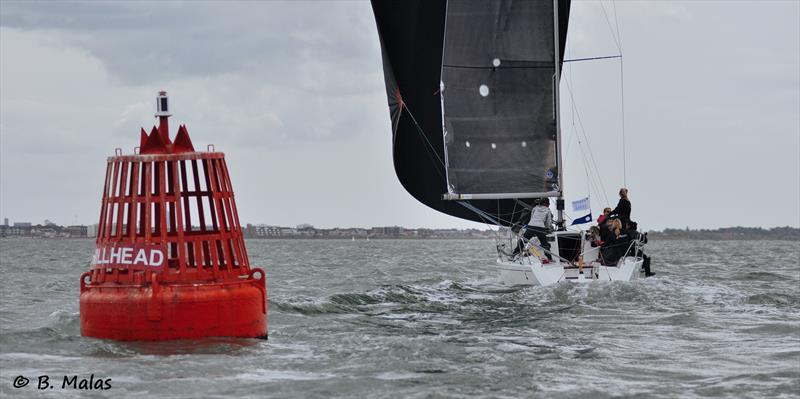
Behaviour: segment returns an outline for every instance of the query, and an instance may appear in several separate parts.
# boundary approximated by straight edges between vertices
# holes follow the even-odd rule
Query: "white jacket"
[[[533,208],[530,221],[527,225],[534,227],[542,227],[547,229],[551,229],[552,227],[553,216],[548,206],[538,205]]]

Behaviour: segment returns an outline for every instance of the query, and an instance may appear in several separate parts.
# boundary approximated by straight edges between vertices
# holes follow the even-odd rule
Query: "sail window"
[[[499,67],[501,63],[500,59],[496,58],[495,58],[492,63],[494,67]]]
[[[479,92],[481,96],[485,97],[489,95],[489,89],[487,85],[481,85],[479,88]]]

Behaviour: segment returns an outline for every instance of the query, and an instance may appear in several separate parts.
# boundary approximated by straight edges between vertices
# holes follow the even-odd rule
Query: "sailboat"
[[[617,264],[602,264],[599,247],[592,247],[592,237],[586,231],[567,231],[565,227],[561,127],[559,112],[560,79],[567,34],[570,0],[513,1],[425,0],[390,1],[372,0],[380,40],[385,81],[392,128],[394,167],[399,180],[406,190],[419,201],[434,209],[459,218],[491,224],[512,232],[526,223],[533,206],[542,198],[556,198],[557,229],[549,237],[552,262],[547,262],[542,255],[545,250],[532,239],[520,255],[512,256],[498,244],[496,261],[502,282],[511,285],[548,285],[564,281],[631,280],[641,276],[642,256],[623,256]],[[641,242],[635,240],[632,254],[637,254]],[[508,241],[516,246],[516,233]]]

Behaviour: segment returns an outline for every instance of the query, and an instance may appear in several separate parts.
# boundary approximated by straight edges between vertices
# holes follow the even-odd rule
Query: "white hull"
[[[565,270],[558,264],[542,264],[537,258],[531,257],[526,257],[517,262],[508,262],[498,261],[498,266],[500,270],[500,277],[504,284],[509,285],[533,285],[542,286],[554,284],[561,280]]]
[[[554,263],[543,263],[535,248],[532,255],[520,257],[513,260],[498,259],[497,263],[500,273],[500,278],[503,283],[510,286],[517,285],[545,286],[563,282],[572,282],[581,283],[595,281],[629,281],[640,278],[644,275],[642,258],[629,256],[622,258],[616,266],[604,266],[598,261],[599,255],[599,248],[593,247],[583,234],[579,234],[567,232],[556,232],[551,243],[551,252],[554,256]],[[573,248],[563,248],[559,251],[559,238],[566,239],[562,243],[569,244],[572,239]],[[562,257],[569,255],[576,259],[578,251],[583,262],[570,262]],[[582,263],[582,267],[577,266]]]
[[[637,279],[643,275],[642,266],[643,261],[641,258],[627,257],[617,266],[604,266],[596,262],[585,266],[580,270],[572,265],[557,263],[544,264],[536,258],[529,257],[517,262],[510,262],[498,261],[498,267],[500,271],[500,278],[503,283],[510,286],[519,285],[544,286],[555,284],[561,282],[567,282],[582,283],[594,281],[629,281]]]

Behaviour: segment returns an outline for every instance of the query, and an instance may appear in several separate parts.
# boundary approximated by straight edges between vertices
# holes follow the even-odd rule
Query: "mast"
[[[554,79],[555,83],[554,92],[554,110],[556,126],[556,152],[557,154],[556,165],[558,173],[558,197],[556,202],[557,212],[557,219],[556,223],[559,230],[564,230],[564,209],[563,186],[564,185],[562,159],[562,144],[560,114],[560,45],[559,36],[559,18],[558,14],[559,8],[559,0],[553,0],[554,28],[554,33],[555,75]]]

